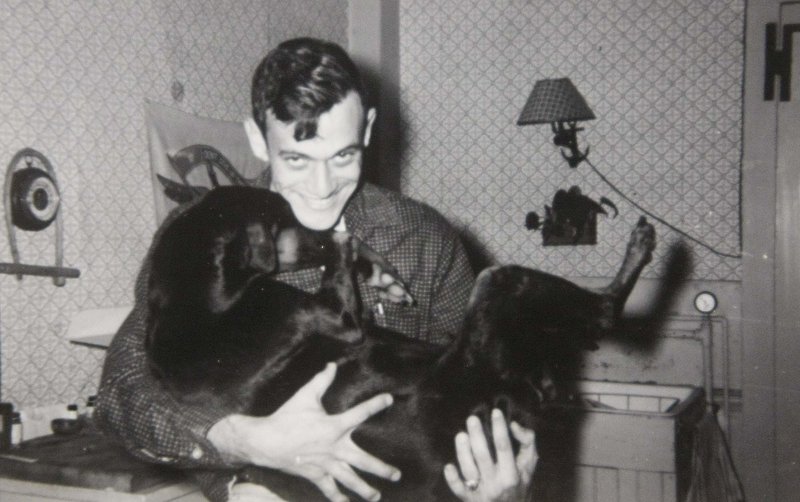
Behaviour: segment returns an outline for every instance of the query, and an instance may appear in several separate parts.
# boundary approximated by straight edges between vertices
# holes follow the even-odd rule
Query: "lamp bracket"
[[[574,121],[565,122],[561,121],[551,123],[551,128],[554,134],[553,141],[555,145],[569,150],[569,155],[563,150],[561,150],[561,155],[568,163],[571,168],[576,168],[581,162],[587,158],[589,151],[589,146],[585,151],[581,152],[578,147],[577,140],[577,132],[584,129],[577,127],[577,123]]]
[[[765,64],[764,101],[774,100],[775,77],[780,77],[780,101],[790,101],[792,49],[792,39],[793,33],[800,32],[800,24],[784,24],[782,32],[782,49],[777,49],[778,35],[778,27],[776,23],[766,23]]]

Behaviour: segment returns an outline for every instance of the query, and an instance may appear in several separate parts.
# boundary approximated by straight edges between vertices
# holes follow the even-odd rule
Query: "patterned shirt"
[[[365,183],[346,207],[344,215],[347,229],[382,255],[396,267],[416,302],[412,307],[380,302],[376,291],[358,281],[363,307],[372,309],[376,323],[415,339],[441,344],[447,344],[459,328],[474,278],[457,233],[434,209],[391,191]],[[117,438],[137,457],[154,462],[192,469],[207,496],[213,500],[225,500],[227,495],[226,483],[235,466],[226,463],[205,436],[208,430],[226,415],[223,410],[181,403],[161,388],[148,369],[144,347],[147,309],[147,279],[150,267],[148,254],[135,285],[135,305],[109,347],[103,370],[95,419],[105,432]],[[277,279],[309,292],[319,289],[321,275],[319,268],[277,275]],[[153,239],[158,242],[161,229]]]

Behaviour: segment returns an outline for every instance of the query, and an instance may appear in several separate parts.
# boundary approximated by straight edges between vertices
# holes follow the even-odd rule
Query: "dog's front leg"
[[[344,328],[359,328],[360,303],[356,284],[353,277],[354,269],[354,252],[351,234],[347,232],[332,232],[330,241],[332,249],[327,255],[320,289],[317,295],[318,299],[340,317]]]
[[[381,291],[392,301],[406,305],[414,305],[414,300],[409,289],[403,281],[395,267],[381,255],[358,238],[352,237],[352,244],[356,257],[356,268],[366,279],[368,285]]]

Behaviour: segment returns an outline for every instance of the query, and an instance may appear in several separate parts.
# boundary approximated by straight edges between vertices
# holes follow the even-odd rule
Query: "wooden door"
[[[786,2],[781,4],[780,19],[777,32],[780,39],[785,30],[794,31],[790,48],[783,45],[782,51],[792,50],[790,101],[777,101],[777,146],[776,199],[775,324],[776,328],[775,349],[776,459],[777,483],[777,500],[798,500],[800,492],[800,2]]]

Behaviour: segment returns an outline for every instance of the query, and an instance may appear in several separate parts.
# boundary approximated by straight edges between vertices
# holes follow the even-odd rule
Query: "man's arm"
[[[469,263],[462,242],[453,228],[443,236],[431,294],[431,331],[455,335],[461,328],[468,301],[475,279],[475,275]]]
[[[145,460],[185,467],[230,468],[206,437],[209,428],[225,415],[222,411],[213,407],[193,406],[180,403],[161,387],[149,370],[145,348],[147,313],[147,290],[152,250],[166,227],[192,204],[179,207],[170,213],[157,232],[137,277],[134,289],[134,308],[120,328],[107,351],[100,384],[95,421],[102,430],[119,439],[131,453]]]
[[[352,470],[351,466],[387,479],[399,479],[399,471],[365,452],[355,445],[350,435],[360,423],[391,404],[391,395],[381,394],[338,415],[327,415],[321,404],[321,397],[334,378],[336,366],[330,365],[272,415],[265,417],[230,415],[213,407],[192,406],[178,402],[160,387],[147,369],[144,348],[144,316],[140,308],[135,308],[120,330],[109,350],[104,369],[96,415],[100,428],[122,440],[129,452],[147,461],[169,464],[184,468],[202,468],[208,481],[203,488],[213,487],[216,499],[225,480],[233,480],[233,471],[222,472],[248,463],[273,468],[310,479],[333,501],[343,497],[336,486],[335,480],[369,500],[379,498],[378,492],[368,485]]]
[[[214,500],[221,499],[222,487],[233,478],[231,469],[250,463],[277,468],[305,477],[325,487],[326,494],[334,500],[339,494],[334,479],[367,498],[377,493],[352,472],[351,465],[388,479],[398,479],[398,471],[356,447],[349,436],[356,426],[392,403],[389,395],[379,395],[339,415],[329,417],[321,406],[320,397],[332,380],[336,369],[330,367],[302,389],[278,411],[269,417],[253,417],[233,415],[214,407],[181,403],[161,387],[148,368],[145,347],[147,312],[147,283],[150,266],[148,253],[136,283],[134,308],[114,338],[106,356],[95,415],[99,427],[122,441],[131,453],[147,461],[170,464],[202,473],[204,492]],[[302,458],[309,430],[318,430],[312,446],[317,455]],[[286,431],[286,424],[302,424],[294,435]],[[308,411],[316,412],[310,423],[301,419],[309,417]],[[305,404],[305,409],[297,409],[297,402]]]
[[[143,301],[137,301],[136,306],[121,327],[108,349],[98,394],[98,403],[95,419],[101,429],[119,439],[131,453],[145,460],[184,467],[231,468],[231,464],[225,462],[214,447],[206,438],[207,430],[225,415],[222,411],[213,407],[191,406],[180,403],[162,388],[148,370],[144,347],[146,311]]]

